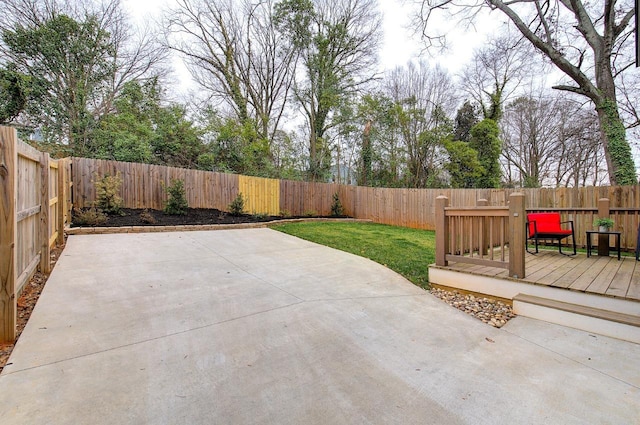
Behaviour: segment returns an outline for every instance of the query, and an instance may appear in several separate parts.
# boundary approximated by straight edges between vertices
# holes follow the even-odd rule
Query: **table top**
[[[595,234],[593,233],[602,234],[621,234],[621,231],[607,231],[603,232],[598,230],[587,230],[586,233],[589,234]]]

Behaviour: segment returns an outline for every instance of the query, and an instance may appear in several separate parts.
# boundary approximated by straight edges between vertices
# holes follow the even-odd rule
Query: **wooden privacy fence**
[[[43,153],[18,140],[16,130],[8,127],[0,127],[0,294],[0,341],[11,341],[15,339],[16,331],[16,306],[17,298],[23,287],[39,266],[40,270],[45,273],[50,272],[50,247],[64,242],[64,224],[70,215],[70,189],[69,185],[70,163],[69,159],[51,160],[48,153]]]
[[[487,200],[480,200],[478,206],[472,207],[449,207],[449,199],[445,196],[436,197],[436,264],[440,266],[447,266],[449,261],[453,261],[485,266],[505,268],[509,270],[509,276],[516,278],[525,278],[525,229],[526,215],[524,193],[515,193],[510,195],[509,207],[501,207],[487,206]]]
[[[95,180],[106,176],[120,174],[123,181],[120,193],[126,208],[147,208],[159,210],[163,209],[166,203],[167,197],[165,188],[169,186],[172,180],[183,180],[189,206],[193,208],[214,208],[225,210],[237,195],[239,191],[239,175],[185,169],[148,164],[143,164],[81,158],[73,158],[72,160],[73,166],[73,199],[74,207],[80,208],[91,207],[96,200]]]
[[[189,207],[196,208],[216,208],[224,211],[240,192],[244,196],[246,213],[254,213],[276,215],[283,213],[294,215],[302,215],[313,212],[317,214],[328,215],[331,210],[332,196],[340,186],[336,184],[312,183],[271,179],[205,171],[191,170],[164,166],[82,158],[73,158],[73,199],[74,207],[81,208],[91,207],[96,200],[95,181],[107,175],[120,174],[123,181],[120,193],[126,208],[149,208],[159,210],[163,209],[167,201],[166,187],[175,179],[183,180]]]
[[[197,208],[216,208],[225,211],[238,193],[242,192],[249,213],[282,214],[297,216],[312,214],[329,215],[331,211],[332,197],[337,192],[346,214],[358,219],[369,219],[378,223],[432,230],[436,229],[436,216],[435,201],[438,196],[446,196],[451,206],[476,206],[479,199],[486,199],[491,206],[507,206],[510,195],[519,192],[525,194],[525,206],[528,211],[560,211],[563,220],[574,220],[577,245],[586,246],[586,230],[593,230],[593,219],[598,216],[598,200],[605,197],[611,201],[610,215],[615,221],[614,230],[622,232],[621,243],[624,249],[634,249],[640,220],[640,186],[613,187],[513,189],[425,189],[360,187],[334,184],[267,179],[212,172],[190,170],[146,164],[138,164],[81,158],[73,158],[74,204],[77,208],[91,206],[95,199],[94,176],[121,173],[123,180],[121,193],[126,207],[162,209],[166,201],[165,187],[174,179],[184,180],[189,206]]]

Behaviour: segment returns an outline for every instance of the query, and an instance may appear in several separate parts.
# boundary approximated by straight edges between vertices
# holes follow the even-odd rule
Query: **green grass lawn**
[[[269,226],[274,229],[300,238],[365,257],[384,265],[400,274],[418,286],[428,289],[428,265],[435,262],[435,232],[370,223],[317,222],[319,223],[292,223]]]

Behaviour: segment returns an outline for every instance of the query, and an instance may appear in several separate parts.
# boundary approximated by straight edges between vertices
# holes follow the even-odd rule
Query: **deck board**
[[[554,258],[553,258],[545,253],[534,254],[526,255],[525,261],[526,275],[528,276],[537,272],[547,267],[550,261],[553,262]]]
[[[568,260],[547,275],[537,281],[543,284],[557,286],[556,283],[560,281],[564,277],[568,274],[573,275],[575,270],[581,263],[580,261],[576,261],[576,257],[568,257]],[[570,278],[570,277],[566,280],[572,281],[576,277]],[[568,284],[564,287],[568,287],[570,285],[570,281]],[[580,276],[583,272],[578,272]]]
[[[595,257],[591,262],[590,267],[568,287],[572,289],[586,292],[586,290],[593,282],[600,273],[601,270],[611,261],[611,257]]]
[[[634,262],[636,265],[634,270],[632,276],[629,288],[626,297],[628,299],[635,299],[640,300],[640,264],[634,260]]]
[[[526,276],[522,281],[527,283],[564,288],[571,290],[640,301],[640,262],[636,262],[634,257],[623,257],[620,261],[615,257],[587,256],[581,253],[575,256],[562,256],[558,252],[544,250],[537,254],[527,253],[525,258]],[[508,279],[508,273],[505,269],[470,265],[461,263],[450,262],[449,268],[463,272],[470,272],[491,277],[496,277]]]
[[[608,263],[603,269],[596,277],[592,283],[587,289],[588,293],[589,292],[600,294],[605,294],[612,283],[620,267],[623,262],[616,259],[611,259]]]
[[[606,292],[607,295],[622,297],[626,297],[629,290],[632,279],[635,266],[635,261],[623,261],[615,277]]]
[[[528,273],[527,276],[528,276],[527,280],[539,282],[553,272],[564,265],[571,260],[568,256],[559,255],[549,260],[545,261],[545,266],[533,273]]]
[[[591,261],[582,261],[581,257],[576,257],[577,262],[573,267],[562,276],[550,284],[552,286],[562,288],[569,288],[573,283],[577,279],[581,276],[588,270],[591,265]]]

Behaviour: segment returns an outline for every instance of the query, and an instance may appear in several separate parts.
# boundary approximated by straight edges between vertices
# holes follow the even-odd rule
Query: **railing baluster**
[[[474,250],[474,231],[473,233],[474,228],[473,221],[474,221],[472,216],[467,219],[469,223],[469,256],[473,258]]]
[[[501,255],[501,261],[505,262],[505,225],[507,221],[502,216],[501,221],[500,243],[501,249],[500,247]]]
[[[495,232],[495,228],[494,223],[496,222],[496,218],[492,216],[489,222],[490,224],[491,222],[491,228],[489,229],[491,241],[491,261],[495,260],[494,250],[493,248],[495,245],[493,241],[493,235]]]

